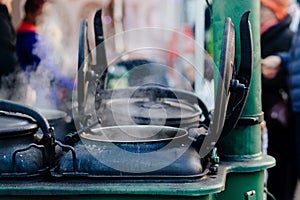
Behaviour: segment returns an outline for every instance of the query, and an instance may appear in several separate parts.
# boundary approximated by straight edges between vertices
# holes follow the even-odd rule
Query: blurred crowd
[[[268,170],[268,177],[266,185],[269,191],[274,195],[276,199],[296,199],[300,197],[295,195],[295,189],[300,176],[300,80],[300,59],[300,30],[298,26],[299,22],[299,1],[295,2],[287,0],[261,0],[261,30],[262,82],[262,106],[268,137],[268,144],[267,153],[276,159],[276,166]],[[287,155],[292,156],[289,159]]]

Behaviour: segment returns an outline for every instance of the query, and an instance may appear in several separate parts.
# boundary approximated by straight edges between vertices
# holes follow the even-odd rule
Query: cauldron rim
[[[185,138],[188,136],[188,131],[184,129],[166,126],[148,125],[123,125],[121,126],[113,126],[97,128],[93,129],[93,133],[89,133],[85,132],[80,135],[81,138],[88,141],[98,142],[111,143],[138,143],[136,144],[143,143],[164,142],[168,142],[168,141],[180,139]],[[149,129],[154,130],[162,130],[157,133],[159,133],[163,130],[169,131],[173,132],[175,136],[171,137],[156,139],[149,139],[129,140],[120,140],[110,139],[105,136],[103,136],[101,140],[101,136],[97,135],[97,131],[105,131],[114,130],[115,132],[115,129],[120,129],[118,130],[125,129],[133,130],[135,129],[139,129],[139,131],[145,131],[145,130],[149,131]]]

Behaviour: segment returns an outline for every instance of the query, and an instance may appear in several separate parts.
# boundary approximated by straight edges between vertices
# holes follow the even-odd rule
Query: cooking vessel
[[[0,174],[0,178],[7,177],[24,177],[40,175],[48,169],[49,163],[49,152],[48,145],[51,140],[50,127],[46,119],[37,111],[28,107],[8,101],[0,100]],[[42,137],[37,133],[39,128],[43,134]]]
[[[67,176],[104,177],[173,177],[198,177],[203,175],[203,161],[198,152],[202,141],[206,133],[206,129],[201,129],[202,133],[198,131],[191,138],[187,130],[178,128],[163,126],[136,125],[132,126],[104,127],[91,129],[89,132],[83,132],[80,136],[81,142],[75,145],[74,151],[71,151],[62,158],[57,166],[52,172],[53,175],[58,177]]]
[[[100,107],[97,112],[100,117],[101,115],[102,126],[127,125],[161,125],[184,128],[201,124],[209,125],[210,117],[206,106],[196,95],[190,92],[172,89],[152,84],[148,84],[141,87],[133,87],[121,89],[105,90],[101,90],[99,91],[95,101],[96,107]]]

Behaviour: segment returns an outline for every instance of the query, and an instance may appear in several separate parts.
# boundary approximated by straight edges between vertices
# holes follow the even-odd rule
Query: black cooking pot
[[[95,107],[98,108],[98,114],[102,121],[102,126],[127,125],[160,125],[184,128],[201,124],[209,125],[210,120],[209,113],[205,105],[195,94],[191,92],[168,88],[161,86],[150,84],[152,85],[146,85],[136,88],[130,88],[107,90],[102,90],[98,91],[98,95],[96,97]]]
[[[189,135],[187,130],[172,127],[162,126],[141,126],[124,126],[97,128],[93,129],[89,132],[84,132],[80,135],[81,141],[75,145],[74,150],[66,154],[59,162],[56,168],[52,170],[52,174],[57,177],[66,176],[103,177],[145,177],[170,177],[174,176],[179,177],[198,177],[202,175],[204,161],[200,156],[198,152],[206,132],[204,128],[202,133],[197,133],[192,139]]]
[[[49,152],[48,145],[51,140],[50,127],[47,121],[40,113],[35,110],[25,106],[8,101],[0,100],[0,173],[0,178],[7,177],[24,177],[40,175],[48,169],[49,163]],[[39,128],[43,134],[42,137],[37,133]]]

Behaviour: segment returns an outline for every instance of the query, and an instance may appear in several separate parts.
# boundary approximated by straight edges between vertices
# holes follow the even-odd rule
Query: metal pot
[[[50,127],[47,122],[41,114],[34,110],[22,105],[7,101],[1,100],[0,103],[0,156],[0,178],[7,177],[24,177],[40,175],[48,169],[48,155],[47,142],[52,137],[49,135]],[[36,133],[40,127],[44,135],[41,137]]]
[[[141,126],[123,126],[98,128],[94,129],[90,132],[85,132],[81,134],[81,142],[76,144],[73,151],[71,151],[62,158],[56,168],[52,170],[52,174],[57,177],[68,176],[101,177],[174,177],[198,177],[202,175],[203,167],[202,159],[198,153],[202,139],[198,139],[205,136],[206,132],[197,135],[197,139],[189,137],[188,130],[164,126]]]
[[[147,85],[139,88],[132,88],[108,90],[99,91],[98,96],[96,96],[96,108],[97,106],[97,102],[101,102],[98,106],[98,114],[102,121],[102,126],[129,125],[161,125],[184,128],[201,124],[208,125],[210,120],[209,117],[209,113],[205,105],[195,94],[186,91],[176,90],[155,85]]]

